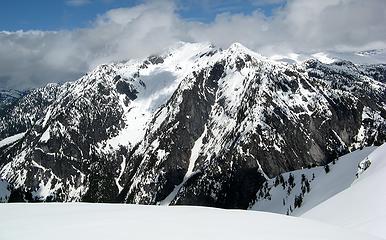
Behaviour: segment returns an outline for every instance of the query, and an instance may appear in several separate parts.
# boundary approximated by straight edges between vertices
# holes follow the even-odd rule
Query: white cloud
[[[209,24],[199,26],[191,30],[195,39],[203,40],[207,39],[214,40],[217,44],[226,45],[234,41],[238,41],[250,47],[266,54],[273,52],[292,51],[300,51],[349,50],[356,50],[374,47],[386,47],[386,1],[382,0],[319,0],[291,0],[281,9],[272,16],[268,18],[259,12],[255,12],[251,15],[223,14],[218,16],[214,22]]]
[[[249,15],[224,13],[218,15],[214,21],[206,24],[182,19],[176,12],[176,5],[169,1],[148,1],[143,4],[130,8],[113,9],[98,17],[92,26],[88,28],[70,31],[48,32],[0,32],[0,88],[37,87],[49,82],[73,80],[81,74],[102,63],[125,59],[142,57],[159,52],[178,41],[209,41],[221,47],[226,47],[233,42],[240,42],[253,49],[267,55],[282,54],[289,52],[320,52],[328,50],[360,50],[372,48],[386,48],[386,0],[289,0],[285,6],[269,17],[258,11]]]
[[[74,6],[76,7],[86,5],[92,2],[89,0],[67,0],[66,3],[66,4],[70,6]]]
[[[283,3],[287,0],[251,0],[252,4],[256,6],[262,6],[266,5],[281,4]]]

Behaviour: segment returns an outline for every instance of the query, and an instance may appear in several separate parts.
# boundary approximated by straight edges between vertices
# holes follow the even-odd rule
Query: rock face
[[[58,84],[49,84],[42,88],[24,92],[16,91],[4,91],[0,92],[0,139],[3,139],[21,132],[24,132],[31,128],[35,121],[41,118],[44,114],[45,109],[55,100],[60,90]]]
[[[346,61],[324,64],[315,60],[292,65],[272,61],[253,52],[239,44],[234,44],[224,51],[206,44],[183,44],[160,56],[152,56],[147,59],[131,61],[100,66],[77,81],[60,85],[51,85],[31,92],[17,100],[6,110],[8,114],[3,114],[0,135],[4,138],[20,132],[26,132],[22,138],[0,145],[0,176],[12,185],[12,189],[18,193],[19,199],[33,201],[69,201],[120,202],[150,204],[178,204],[199,205],[230,208],[247,208],[264,181],[281,173],[312,165],[323,165],[341,155],[363,146],[378,145],[386,140],[386,86],[384,82],[385,65],[358,66]]]

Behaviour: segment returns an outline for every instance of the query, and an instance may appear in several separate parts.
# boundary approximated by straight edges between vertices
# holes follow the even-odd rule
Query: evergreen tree
[[[327,163],[324,167],[324,169],[326,173],[326,174],[330,172],[330,168],[328,164]]]
[[[301,194],[299,196],[295,196],[295,200],[294,205],[295,208],[300,208],[302,204],[303,200],[303,198]]]
[[[302,174],[301,177],[301,183],[303,184],[305,182],[306,178],[305,174]]]
[[[291,193],[291,189],[292,190],[291,186],[288,186],[287,193],[288,197]]]
[[[308,180],[306,180],[305,185],[307,193],[311,192],[310,191],[310,184]]]
[[[294,181],[294,177],[290,172],[288,182],[291,187],[293,188],[295,185]]]
[[[264,196],[264,194],[262,190],[260,188],[259,194],[259,198],[263,198]]]
[[[284,181],[284,179],[281,175],[281,179],[280,177],[281,181],[280,179],[283,189],[284,190],[286,186],[286,181]]]
[[[282,185],[285,181],[284,182],[284,178],[280,173],[279,178],[279,180]]]
[[[280,184],[280,180],[278,175],[275,179],[274,186],[276,187]]]

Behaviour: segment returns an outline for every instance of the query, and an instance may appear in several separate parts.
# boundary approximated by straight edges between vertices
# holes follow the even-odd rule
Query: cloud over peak
[[[272,16],[267,16],[258,10],[248,14],[234,14],[225,12],[217,15],[214,21],[207,23],[183,19],[178,13],[178,5],[171,1],[151,1],[129,8],[113,9],[98,17],[90,27],[68,31],[46,32],[37,31],[0,33],[0,78],[1,88],[26,88],[40,86],[45,83],[72,80],[99,64],[123,59],[144,57],[161,51],[178,41],[198,42],[202,41],[211,42],[221,47],[227,47],[234,42],[239,42],[254,50],[266,55],[293,52],[317,52],[329,50],[346,51],[386,47],[386,0],[288,0],[284,6],[274,12]],[[88,2],[87,0],[71,0],[76,4]]]

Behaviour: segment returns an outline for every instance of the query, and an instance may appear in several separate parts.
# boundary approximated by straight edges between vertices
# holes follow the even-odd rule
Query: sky
[[[61,82],[75,80],[99,64],[133,58],[140,58],[161,52],[179,41],[192,42],[210,42],[220,47],[227,48],[232,42],[238,42],[264,55],[284,54],[304,52],[337,51],[356,51],[380,48],[386,48],[386,0],[34,0],[5,0],[0,3],[0,88],[24,89],[38,87],[51,82]]]
[[[102,15],[111,9],[133,7],[144,2],[140,0],[38,0],[34,1],[28,0],[4,0],[0,11],[0,29],[4,31],[31,30],[47,30],[51,31],[64,30],[69,30],[79,28],[90,27],[97,16]],[[207,22],[213,21],[217,14],[224,12],[249,14],[258,9],[268,15],[272,15],[272,10],[282,5],[286,2],[281,0],[271,1],[241,0],[209,0],[205,1],[199,0],[181,0],[176,2],[176,13],[185,20]]]

